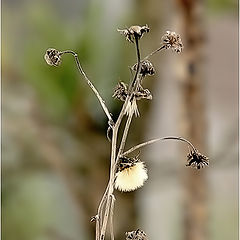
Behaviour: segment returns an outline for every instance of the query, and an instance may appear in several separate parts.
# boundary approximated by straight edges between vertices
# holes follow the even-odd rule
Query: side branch
[[[75,51],[68,50],[60,53],[61,55],[64,54],[68,53],[73,55],[74,56],[77,67],[80,73],[81,74],[82,74],[85,80],[94,93],[98,99],[109,121],[109,126],[110,124],[111,128],[114,123],[113,120],[111,116],[111,114],[105,104],[105,101],[104,101],[95,87],[89,79],[81,66],[80,61],[79,61],[77,53],[73,52]]]
[[[186,143],[191,147],[194,152],[197,152],[197,150],[193,145],[192,143],[185,139],[181,137],[178,137],[171,136],[167,137],[164,137],[151,140],[148,141],[137,145],[131,148],[122,154],[122,156],[128,155],[129,154],[137,150],[138,149],[151,144],[155,143],[159,141],[170,140],[174,140],[181,141]]]

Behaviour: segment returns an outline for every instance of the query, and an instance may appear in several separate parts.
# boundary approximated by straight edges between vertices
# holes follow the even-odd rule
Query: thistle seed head
[[[124,156],[125,157],[120,157],[118,161],[116,171],[115,188],[121,191],[129,192],[141,187],[148,178],[147,171],[145,165],[138,157],[132,158]]]
[[[126,240],[148,240],[146,233],[142,230],[138,229],[136,231],[126,232]]]
[[[45,54],[44,57],[45,60],[48,65],[55,66],[59,66],[61,63],[61,52],[55,49],[51,48],[47,49]]]
[[[191,151],[187,156],[188,159],[187,160],[188,164],[187,162],[186,166],[190,166],[194,168],[199,169],[204,168],[204,167],[209,165],[209,161],[208,157],[207,157],[203,155],[197,151]]]
[[[162,37],[162,41],[163,47],[164,45],[166,49],[170,49],[170,48],[174,51],[178,53],[181,53],[183,49],[183,45],[179,34],[174,33],[176,32],[166,31],[166,35],[165,33]]]
[[[146,26],[132,26],[129,28],[124,29],[122,30],[118,29],[118,33],[119,32],[124,35],[127,41],[134,43],[135,38],[139,39],[144,35],[142,34],[147,33],[150,31],[150,27],[149,29],[148,25],[144,25]]]
[[[152,63],[148,60],[144,60],[141,62],[141,66],[140,73],[144,78],[146,75],[150,75],[151,76],[155,74],[155,70]],[[135,71],[137,71],[137,63],[131,68]]]

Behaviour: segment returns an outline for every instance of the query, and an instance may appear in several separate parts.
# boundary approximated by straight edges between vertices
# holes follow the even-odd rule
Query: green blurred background
[[[76,51],[85,70],[105,100],[115,120],[122,104],[111,98],[113,89],[119,80],[129,81],[131,75],[128,67],[135,63],[135,51],[133,45],[126,42],[116,29],[137,24],[148,24],[152,30],[141,40],[142,57],[157,47],[165,30],[176,30],[180,13],[179,6],[176,1],[83,0],[2,0],[2,197],[2,240],[61,240],[94,239],[94,224],[88,220],[94,215],[108,179],[110,145],[106,138],[107,120],[96,98],[78,73],[72,56],[65,55],[61,66],[57,68],[51,67],[46,64],[43,57],[47,48],[51,47],[61,50],[70,49]],[[207,205],[208,213],[208,240],[236,240],[238,236],[238,68],[237,46],[238,40],[238,6],[235,0],[209,0],[204,3],[204,30],[206,35],[205,56],[205,92],[207,153],[211,161],[206,173],[208,197]],[[124,239],[124,232],[140,227],[146,231],[150,239],[178,240],[184,239],[182,219],[182,204],[183,186],[179,180],[184,172],[179,150],[173,143],[148,147],[142,151],[149,169],[149,180],[143,188],[133,193],[116,193],[115,225],[116,239]],[[128,140],[128,147],[150,138],[167,135],[180,135],[178,117],[178,97],[181,93],[176,76],[181,72],[181,55],[176,55],[170,52],[165,52],[152,59],[157,72],[154,78],[147,79],[146,86],[153,91],[153,102],[143,102],[140,107],[142,117],[134,120]]]

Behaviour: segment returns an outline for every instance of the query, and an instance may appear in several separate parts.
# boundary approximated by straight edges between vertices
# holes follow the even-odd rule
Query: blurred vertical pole
[[[204,88],[205,83],[203,66],[204,62],[204,43],[205,35],[203,23],[203,18],[204,2],[195,0],[177,0],[177,3],[180,8],[180,13],[178,16],[178,21],[180,24],[182,36],[185,48],[184,49],[183,58],[181,58],[182,70],[180,78],[181,82],[181,95],[182,99],[181,114],[181,134],[188,139],[198,148],[200,152],[204,153],[206,149],[206,135],[207,131],[206,126],[206,121],[204,101]],[[206,202],[207,194],[205,170],[200,171],[187,168],[184,173],[184,199],[184,240],[203,240],[207,239],[207,209]]]

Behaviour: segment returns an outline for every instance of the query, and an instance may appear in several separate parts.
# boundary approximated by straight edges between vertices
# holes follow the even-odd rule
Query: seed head
[[[139,91],[135,93],[135,96],[137,100],[145,99],[152,100],[152,96],[150,91],[147,89],[142,89],[142,88],[138,90]]]
[[[117,165],[116,171],[115,188],[119,190],[119,191],[123,191],[127,192],[132,191],[143,186],[144,182],[148,179],[147,170],[144,163],[137,157],[133,158],[125,157],[126,156],[119,158]]]
[[[127,97],[128,93],[127,89],[128,87],[128,85],[123,82],[119,82],[115,88],[114,87],[114,92],[112,96],[113,97],[122,101],[125,101]]]
[[[165,46],[166,49],[172,48],[171,49],[174,51],[178,53],[182,52],[183,46],[180,36],[181,35],[174,33],[176,32],[166,31],[166,35],[165,33],[162,38],[162,42],[163,46]]]
[[[126,40],[128,40],[130,42],[134,43],[135,38],[139,39],[144,35],[142,34],[147,33],[150,31],[150,27],[149,29],[148,25],[144,25],[146,26],[132,26],[129,28],[124,29],[122,30],[118,29],[118,33],[119,32],[125,36]]]
[[[126,232],[126,240],[148,240],[146,233],[142,230],[138,229],[136,231]]]
[[[187,160],[188,164],[187,162],[186,166],[190,166],[194,168],[199,169],[204,168],[204,167],[209,165],[209,161],[208,157],[207,157],[203,155],[197,151],[191,151],[187,156],[188,159]]]
[[[45,61],[46,61],[48,65],[55,66],[59,66],[61,63],[61,52],[60,52],[57,50],[52,48],[48,48],[50,49],[47,49],[45,55],[44,54]]]
[[[141,66],[140,73],[144,78],[146,75],[150,75],[150,76],[155,74],[155,70],[152,64],[149,60],[144,60],[141,62]],[[137,71],[137,63],[131,68],[135,71]]]

